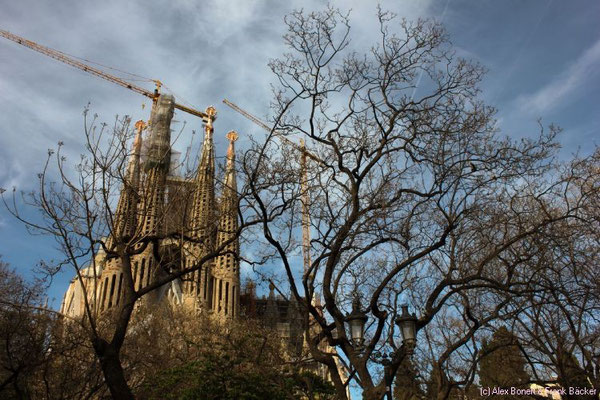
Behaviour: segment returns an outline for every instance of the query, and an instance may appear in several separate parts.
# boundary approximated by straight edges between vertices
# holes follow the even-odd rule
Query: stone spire
[[[230,131],[226,136],[230,143],[228,147],[227,154],[225,174],[225,179],[223,191],[223,197],[225,201],[229,201],[229,207],[233,206],[237,201],[237,189],[235,167],[235,155],[234,142],[238,140],[238,134],[234,131]],[[237,213],[237,207],[235,211]]]
[[[175,100],[173,96],[161,94],[152,110],[150,122],[150,135],[148,139],[147,154],[144,168],[146,172],[142,188],[143,203],[140,210],[142,234],[145,238],[162,235],[165,224],[165,190],[167,176],[169,172],[171,151],[170,146],[170,124],[173,116]],[[132,263],[132,272],[134,289],[138,290],[150,284],[157,277],[159,260],[155,259],[155,243],[151,242],[145,248],[143,252],[135,256]],[[156,290],[147,300],[151,302],[158,293]]]
[[[113,234],[120,238],[128,238],[135,234],[137,222],[137,205],[140,177],[140,159],[142,143],[142,132],[145,127],[145,123],[141,120],[136,123],[136,133],[132,147],[132,153],[129,158],[126,173],[116,211],[114,215],[113,228]],[[108,239],[113,243],[114,243],[114,237]]]
[[[142,233],[145,235],[157,235],[160,231],[163,214],[165,185],[169,170],[170,160],[170,125],[173,115],[175,102],[173,96],[164,94],[159,97],[152,113],[150,125],[151,133],[149,139],[147,159],[145,163],[146,177],[144,184],[144,206],[142,211],[143,219],[143,229]]]
[[[240,283],[239,260],[239,240],[236,236],[238,225],[237,215],[238,211],[238,200],[235,167],[235,156],[234,143],[238,138],[238,134],[234,131],[227,133],[227,138],[230,142],[228,147],[223,191],[221,197],[219,227],[217,237],[217,247],[222,248],[221,255],[217,258],[214,272],[215,284],[213,291],[213,311],[220,319],[235,318],[239,313],[239,291]]]
[[[136,133],[132,149],[132,153],[129,159],[123,182],[123,186],[114,216],[113,223],[113,230],[107,241],[107,247],[112,249],[115,245],[127,241],[136,234],[138,219],[138,214],[137,210],[140,186],[140,161],[142,142],[142,132],[145,127],[144,121],[137,121],[136,126]],[[102,273],[98,288],[98,306],[99,312],[119,304],[123,291],[123,270],[120,257],[115,257],[108,260]],[[92,266],[85,271],[89,276]],[[91,278],[87,276],[88,283]]]
[[[197,170],[193,203],[191,225],[191,236],[195,238],[206,239],[211,240],[210,230],[210,226],[214,225],[215,198],[214,189],[215,167],[215,162],[213,138],[213,127],[210,118],[209,121],[205,126],[205,135],[199,164]],[[209,107],[206,111],[207,114],[214,115],[215,111],[213,107]]]
[[[192,257],[187,257],[186,266],[191,267],[206,254],[214,249],[216,230],[215,213],[216,207],[214,186],[215,176],[215,160],[213,138],[213,127],[212,122],[217,112],[213,106],[207,108],[206,113],[209,117],[205,127],[205,135],[195,180],[195,184],[190,223],[190,236],[196,241],[191,246]],[[185,279],[184,290],[185,302],[189,304],[206,304],[210,301],[209,294],[211,281],[210,277],[212,267],[211,263],[206,263],[201,269],[189,274]]]

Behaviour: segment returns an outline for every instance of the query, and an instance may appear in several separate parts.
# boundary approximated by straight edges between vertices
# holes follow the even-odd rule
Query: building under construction
[[[233,130],[226,135],[229,143],[221,198],[218,205],[215,196],[215,160],[213,140],[213,123],[216,117],[216,110],[211,106],[204,112],[176,103],[174,97],[160,93],[162,82],[155,79],[149,79],[157,86],[152,92],[73,57],[1,29],[0,36],[52,58],[152,99],[153,104],[150,122],[150,136],[143,141],[141,134],[146,125],[141,120],[136,124],[137,132],[124,183],[113,220],[111,232],[106,240],[106,249],[115,246],[115,235],[133,237],[140,234],[149,237],[167,237],[165,233],[177,230],[192,239],[178,245],[185,251],[177,251],[172,241],[154,242],[132,258],[131,273],[135,291],[142,289],[158,278],[162,270],[190,269],[207,254],[219,248],[221,254],[215,259],[154,294],[155,300],[166,298],[177,304],[184,304],[194,309],[207,310],[220,317],[231,318],[238,315],[240,306],[239,249],[234,143],[238,137]],[[123,267],[117,257],[110,257],[100,250],[89,268],[81,272],[70,284],[60,311],[69,316],[81,316],[84,312],[84,291],[96,312],[102,312],[119,304],[123,296]],[[193,181],[169,175],[171,162],[170,125],[175,108],[203,119],[205,126],[205,135],[197,171]],[[323,162],[305,150],[304,143],[299,146],[281,137],[301,153],[302,175],[299,179],[303,189],[302,208],[303,255],[305,273],[310,265],[310,225],[306,176],[306,159]],[[269,127],[231,102],[223,102],[265,129],[271,131]],[[141,161],[142,148],[146,149],[144,162]],[[82,287],[95,289],[82,291]]]
[[[204,313],[226,325],[241,315],[259,320],[276,331],[287,345],[287,354],[294,359],[303,358],[303,365],[323,378],[328,379],[327,368],[308,357],[304,334],[308,328],[297,301],[274,295],[273,286],[268,297],[258,298],[252,283],[240,291],[240,261],[238,210],[238,197],[235,163],[235,142],[239,137],[234,130],[224,135],[229,141],[221,187],[217,187],[213,136],[216,111],[212,106],[204,112],[176,103],[173,96],[160,93],[162,82],[152,79],[157,88],[152,92],[58,51],[0,29],[0,36],[147,97],[153,101],[148,134],[142,137],[146,124],[140,120],[136,125],[136,133],[108,235],[89,266],[72,279],[63,299],[60,312],[69,318],[84,319],[86,315],[86,302],[95,315],[109,314],[124,301],[126,274],[131,274],[134,291],[138,293],[151,285],[156,286],[165,272],[192,271],[145,294],[141,299],[153,307],[160,303],[183,307],[191,312]],[[204,137],[195,174],[189,179],[172,174],[171,122],[175,109],[200,117],[204,123]],[[302,176],[298,178],[303,188],[302,211],[304,269],[310,265],[308,195],[306,176],[306,158],[323,163],[303,147],[280,137],[301,153]],[[115,256],[114,249],[124,242],[124,238],[137,238],[139,245],[130,257],[130,266],[126,267],[121,257]],[[226,104],[268,131],[269,127],[234,104],[225,100]],[[324,341],[323,350],[335,353]],[[218,199],[215,195],[218,189],[221,195]],[[344,375],[342,365],[337,365]]]
[[[172,96],[161,95],[153,108],[148,138],[143,139],[141,126],[137,131],[127,168],[126,179],[121,190],[114,218],[112,233],[106,240],[106,248],[114,247],[114,236],[129,237],[163,238],[146,245],[142,252],[131,256],[131,272],[136,292],[154,282],[163,272],[177,268],[191,268],[208,253],[221,249],[217,257],[202,264],[201,268],[166,285],[148,296],[149,301],[165,301],[186,306],[194,310],[204,310],[221,319],[233,318],[239,314],[240,304],[239,300],[240,286],[238,225],[237,212],[238,206],[234,144],[238,137],[233,130],[226,135],[229,142],[220,200],[215,198],[215,161],[212,120],[206,124],[203,144],[195,177],[187,180],[170,175],[171,146],[170,125],[175,104]],[[87,288],[88,300],[95,299],[94,306],[99,313],[119,305],[124,292],[123,273],[120,257],[107,257],[105,252],[100,251],[91,266],[82,273],[83,283],[77,278],[72,281],[64,297],[61,312],[71,317],[81,317],[85,312],[83,286]],[[190,240],[175,243],[168,233],[182,230]],[[208,108],[207,114],[214,113],[214,109]],[[143,146],[147,154],[141,158]]]

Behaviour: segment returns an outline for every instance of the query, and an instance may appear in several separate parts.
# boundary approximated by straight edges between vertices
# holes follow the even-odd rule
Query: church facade
[[[225,135],[229,142],[219,198],[215,196],[216,174],[212,119],[205,125],[203,142],[195,175],[190,180],[170,174],[171,148],[170,126],[175,104],[172,96],[161,95],[153,108],[150,123],[150,133],[144,144],[141,121],[136,124],[137,130],[115,211],[112,215],[111,232],[86,268],[82,268],[71,282],[64,296],[60,312],[69,318],[84,319],[86,314],[86,300],[94,315],[101,315],[120,305],[124,300],[124,293],[128,278],[138,294],[150,285],[154,286],[166,273],[201,267],[144,294],[137,301],[152,305],[164,302],[173,307],[182,307],[191,312],[203,313],[224,324],[242,316],[274,330],[282,340],[283,350],[288,358],[324,379],[329,381],[329,374],[325,365],[316,363],[309,354],[304,334],[307,327],[298,302],[292,297],[288,299],[274,294],[274,287],[271,283],[269,297],[258,298],[251,280],[242,291],[240,284],[238,201],[235,162],[235,142],[238,138],[237,132],[231,131]],[[124,266],[122,258],[114,255],[125,243],[134,249],[128,266]],[[320,345],[323,351],[335,353],[335,349],[329,347],[324,340]],[[344,366],[338,364],[342,376],[346,376]],[[208,108],[206,114],[214,116],[214,109]]]
[[[81,318],[85,313],[85,297],[95,312],[102,313],[120,304],[123,300],[124,288],[129,278],[137,292],[156,282],[167,273],[194,267],[201,263],[200,268],[158,288],[143,296],[144,301],[165,301],[197,311],[205,311],[222,320],[235,318],[240,312],[240,284],[238,224],[238,199],[235,166],[235,142],[239,137],[233,130],[226,135],[229,142],[219,200],[215,197],[216,176],[212,118],[204,126],[204,139],[195,176],[189,179],[171,175],[171,134],[170,125],[174,110],[174,97],[162,94],[153,108],[150,121],[150,132],[146,140],[142,140],[143,121],[136,124],[137,131],[116,209],[110,220],[111,232],[87,268],[81,270],[71,282],[62,302],[61,313],[73,318]],[[121,257],[106,255],[126,243],[134,242],[129,268],[124,268]],[[210,106],[206,113],[212,117],[216,112]],[[207,259],[207,255],[216,253],[217,257]]]

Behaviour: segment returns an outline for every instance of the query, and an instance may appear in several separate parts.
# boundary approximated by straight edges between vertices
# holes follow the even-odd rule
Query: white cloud
[[[600,64],[600,40],[598,40],[564,71],[550,82],[532,94],[521,96],[517,99],[517,104],[519,108],[526,109],[539,113],[549,110],[553,108],[575,96],[578,90],[581,89],[592,74],[596,73]]]
[[[256,0],[209,1],[177,0],[166,6],[140,0],[124,3],[116,0],[94,3],[84,1],[57,5],[39,5],[33,0],[24,0],[9,4],[0,15],[0,27],[59,50],[124,70],[162,80],[174,91],[177,98],[186,100],[199,109],[215,104],[220,114],[216,127],[217,151],[223,153],[226,140],[218,141],[229,129],[239,129],[242,136],[256,132],[256,128],[220,103],[224,96],[262,118],[268,110],[270,95],[269,83],[274,79],[266,65],[269,59],[281,55],[285,50],[281,36],[284,32],[283,16],[294,9],[317,10],[325,5],[317,0],[280,2]],[[33,175],[39,170],[47,148],[53,146],[59,139],[71,144],[74,156],[83,151],[81,110],[88,101],[92,101],[92,112],[100,115],[102,121],[110,122],[115,114],[130,114],[135,120],[148,117],[148,106],[143,112],[139,107],[145,100],[132,93],[68,67],[2,39],[0,46],[3,61],[0,65],[0,146],[0,185],[14,184],[26,190],[33,185],[27,174]],[[351,9],[354,44],[372,44],[377,33],[376,8],[372,3],[353,0],[336,0],[331,4],[342,9]],[[430,0],[417,2],[383,0],[382,6],[410,19],[427,16]],[[200,122],[180,112],[175,119],[188,121],[187,133],[200,130]],[[152,83],[135,82],[151,90]],[[179,141],[186,144],[187,136]]]

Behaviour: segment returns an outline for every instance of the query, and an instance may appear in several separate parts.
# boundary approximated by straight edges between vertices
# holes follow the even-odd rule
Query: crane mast
[[[311,264],[310,251],[310,215],[309,210],[310,204],[308,184],[307,165],[307,158],[310,158],[322,165],[324,165],[323,161],[311,153],[306,150],[304,140],[300,139],[300,146],[283,135],[276,135],[301,153],[301,178],[300,182],[301,188],[302,218],[302,246],[303,256],[304,274],[308,273]],[[259,119],[228,100],[224,98],[223,102],[230,107],[268,132],[278,133]]]
[[[310,251],[310,226],[309,203],[310,202],[308,188],[307,163],[307,153],[304,141],[302,138],[300,141],[300,146],[302,150],[301,157],[301,186],[302,220],[303,254],[304,274],[308,273],[311,264]]]
[[[52,58],[71,66],[126,88],[151,99],[154,104],[160,95],[160,91],[162,84],[160,80],[151,80],[155,85],[155,89],[153,92],[138,86],[128,81],[110,74],[102,70],[68,56],[60,51],[47,47],[7,31],[0,29],[0,36]],[[174,107],[182,111],[201,118],[206,123],[214,121],[215,115],[190,108],[176,103]]]

